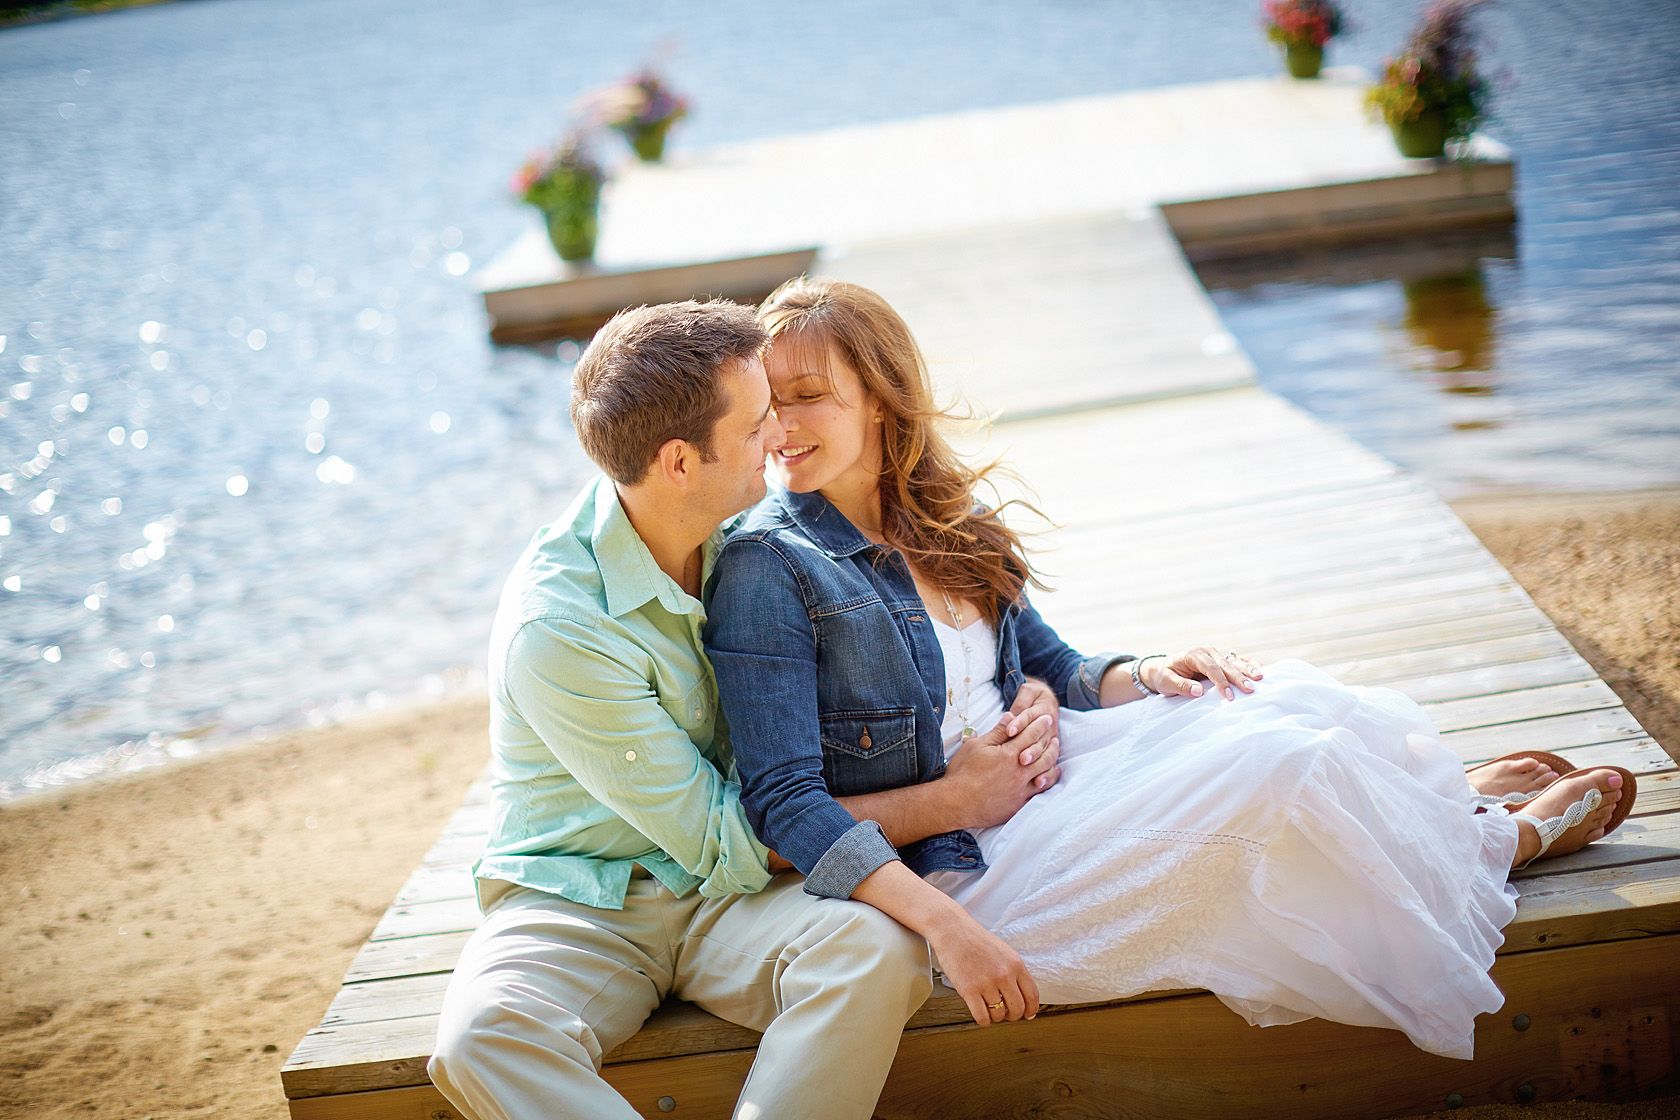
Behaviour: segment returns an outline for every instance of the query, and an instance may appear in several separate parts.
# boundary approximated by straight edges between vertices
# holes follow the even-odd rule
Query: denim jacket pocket
[[[841,796],[872,792],[913,783],[916,779],[915,719],[913,709],[901,708],[869,711],[844,711],[821,715],[819,721],[825,780],[832,795]]]

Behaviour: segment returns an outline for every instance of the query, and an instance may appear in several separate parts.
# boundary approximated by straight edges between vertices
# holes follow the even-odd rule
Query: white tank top
[[[929,614],[943,653],[947,688],[946,708],[941,728],[945,756],[948,761],[962,743],[964,725],[983,735],[1000,720],[1005,711],[1001,692],[994,681],[998,657],[995,630],[983,618],[959,631]]]

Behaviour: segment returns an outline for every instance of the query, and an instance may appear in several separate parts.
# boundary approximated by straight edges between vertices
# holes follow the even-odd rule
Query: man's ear
[[[679,438],[668,439],[659,449],[653,469],[659,472],[665,483],[678,489],[686,489],[693,480],[693,468],[698,459],[696,449],[686,441]]]

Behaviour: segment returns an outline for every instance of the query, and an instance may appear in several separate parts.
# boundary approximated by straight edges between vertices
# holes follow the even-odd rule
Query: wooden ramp
[[[1232,645],[1266,660],[1304,657],[1350,683],[1391,685],[1420,701],[1467,764],[1525,747],[1557,751],[1579,764],[1618,763],[1641,776],[1636,813],[1612,839],[1518,875],[1522,900],[1494,972],[1507,1006],[1479,1022],[1474,1063],[1425,1056],[1397,1032],[1319,1023],[1252,1029],[1205,992],[1154,993],[1131,1001],[1048,1011],[1032,1022],[977,1029],[954,994],[940,991],[912,1019],[878,1109],[879,1117],[1099,1116],[1284,1118],[1405,1116],[1461,1104],[1630,1096],[1674,1088],[1680,1001],[1680,779],[1671,760],[1449,509],[1422,484],[1254,384],[1250,364],[1223,329],[1154,203],[1169,197],[1226,200],[1180,220],[1205,231],[1214,251],[1313,223],[1310,199],[1354,222],[1331,167],[1265,167],[1266,153],[1186,143],[1182,126],[1196,106],[1249,146],[1285,100],[1304,98],[1300,128],[1325,115],[1350,141],[1361,198],[1391,178],[1423,183],[1416,168],[1393,171],[1347,120],[1355,101],[1345,90],[1221,83],[1206,91],[1161,91],[1155,157],[1117,168],[1124,190],[1094,215],[1098,177],[1056,179],[1072,193],[1045,202],[1016,180],[989,202],[971,173],[994,123],[965,114],[944,133],[917,122],[725,151],[635,180],[617,199],[622,209],[641,201],[660,238],[684,236],[680,210],[655,206],[674,179],[721,207],[742,185],[731,177],[898,165],[840,158],[853,148],[900,151],[946,177],[954,196],[904,229],[866,225],[871,183],[826,184],[834,205],[755,216],[764,245],[705,229],[691,256],[773,250],[777,238],[832,245],[820,269],[880,289],[919,332],[940,388],[1000,422],[964,438],[1010,457],[1058,527],[1039,561],[1058,587],[1038,603],[1075,646],[1153,652],[1200,641]],[[467,870],[484,842],[487,790],[477,786],[357,957],[321,1025],[304,1038],[282,1072],[293,1119],[450,1120],[456,1115],[424,1074],[444,986],[477,917]],[[673,1002],[609,1057],[603,1074],[646,1116],[728,1117],[752,1059],[756,1034]],[[1015,139],[1083,135],[1087,147],[1053,165],[1089,173],[1094,150],[1075,123],[1133,112],[1144,102],[1099,98],[1063,109],[999,110]],[[1225,204],[1242,189],[1270,192],[1255,209]],[[1248,185],[1219,179],[1247,161],[1261,169]],[[1470,176],[1458,197],[1480,208],[1483,185]],[[814,211],[832,230],[798,225]],[[1168,158],[1184,147],[1195,167]]]

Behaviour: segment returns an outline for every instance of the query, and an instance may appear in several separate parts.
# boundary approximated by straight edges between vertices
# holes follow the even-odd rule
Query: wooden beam
[[[1670,936],[1501,957],[1492,974],[1508,998],[1501,1012],[1478,1019],[1474,1063],[1423,1054],[1396,1031],[1347,1027],[1315,1020],[1286,1027],[1253,1029],[1208,994],[1045,1016],[1036,1021],[993,1028],[944,1028],[906,1036],[876,1115],[885,1120],[936,1115],[983,1117],[1045,1115],[1302,1120],[1313,1116],[1373,1120],[1448,1108],[1455,1093],[1463,1104],[1518,1102],[1529,1085],[1533,1100],[1565,1100],[1588,1094],[1624,1100],[1673,1081],[1675,1058],[1669,1022],[1680,1016],[1680,937]],[[1517,1015],[1527,1016],[1526,1029],[1517,1029]]]
[[[721,297],[757,303],[784,281],[806,272],[817,258],[815,248],[795,251],[653,268],[600,270],[584,266],[567,266],[563,271],[555,259],[556,275],[548,281],[486,291],[482,294],[491,325],[491,339],[498,343],[520,343],[560,337],[587,339],[618,310],[628,307],[697,298]]]
[[[1163,204],[1161,211],[1193,262],[1306,246],[1345,243],[1417,232],[1510,225],[1515,219],[1512,164],[1507,160],[1457,162],[1439,159],[1428,172],[1408,177],[1334,184],[1213,199]]]
[[[1507,997],[1503,1009],[1476,1022],[1476,1060],[1465,1062],[1424,1054],[1397,1031],[1351,1027],[1314,1020],[1286,1027],[1251,1028],[1209,994],[1179,996],[1045,1013],[1034,1021],[993,1027],[937,1026],[907,1031],[876,1113],[883,1120],[929,1117],[1103,1116],[1304,1120],[1319,1117],[1378,1120],[1455,1106],[1593,1097],[1626,1100],[1675,1085],[1676,1037],[1669,1024],[1680,1022],[1680,933],[1504,956],[1491,973]],[[729,1117],[754,1053],[740,1049],[606,1066],[602,1074],[649,1120],[673,1113],[696,1120]],[[391,1090],[291,1100],[292,1120],[452,1120],[457,1114],[424,1084]]]

